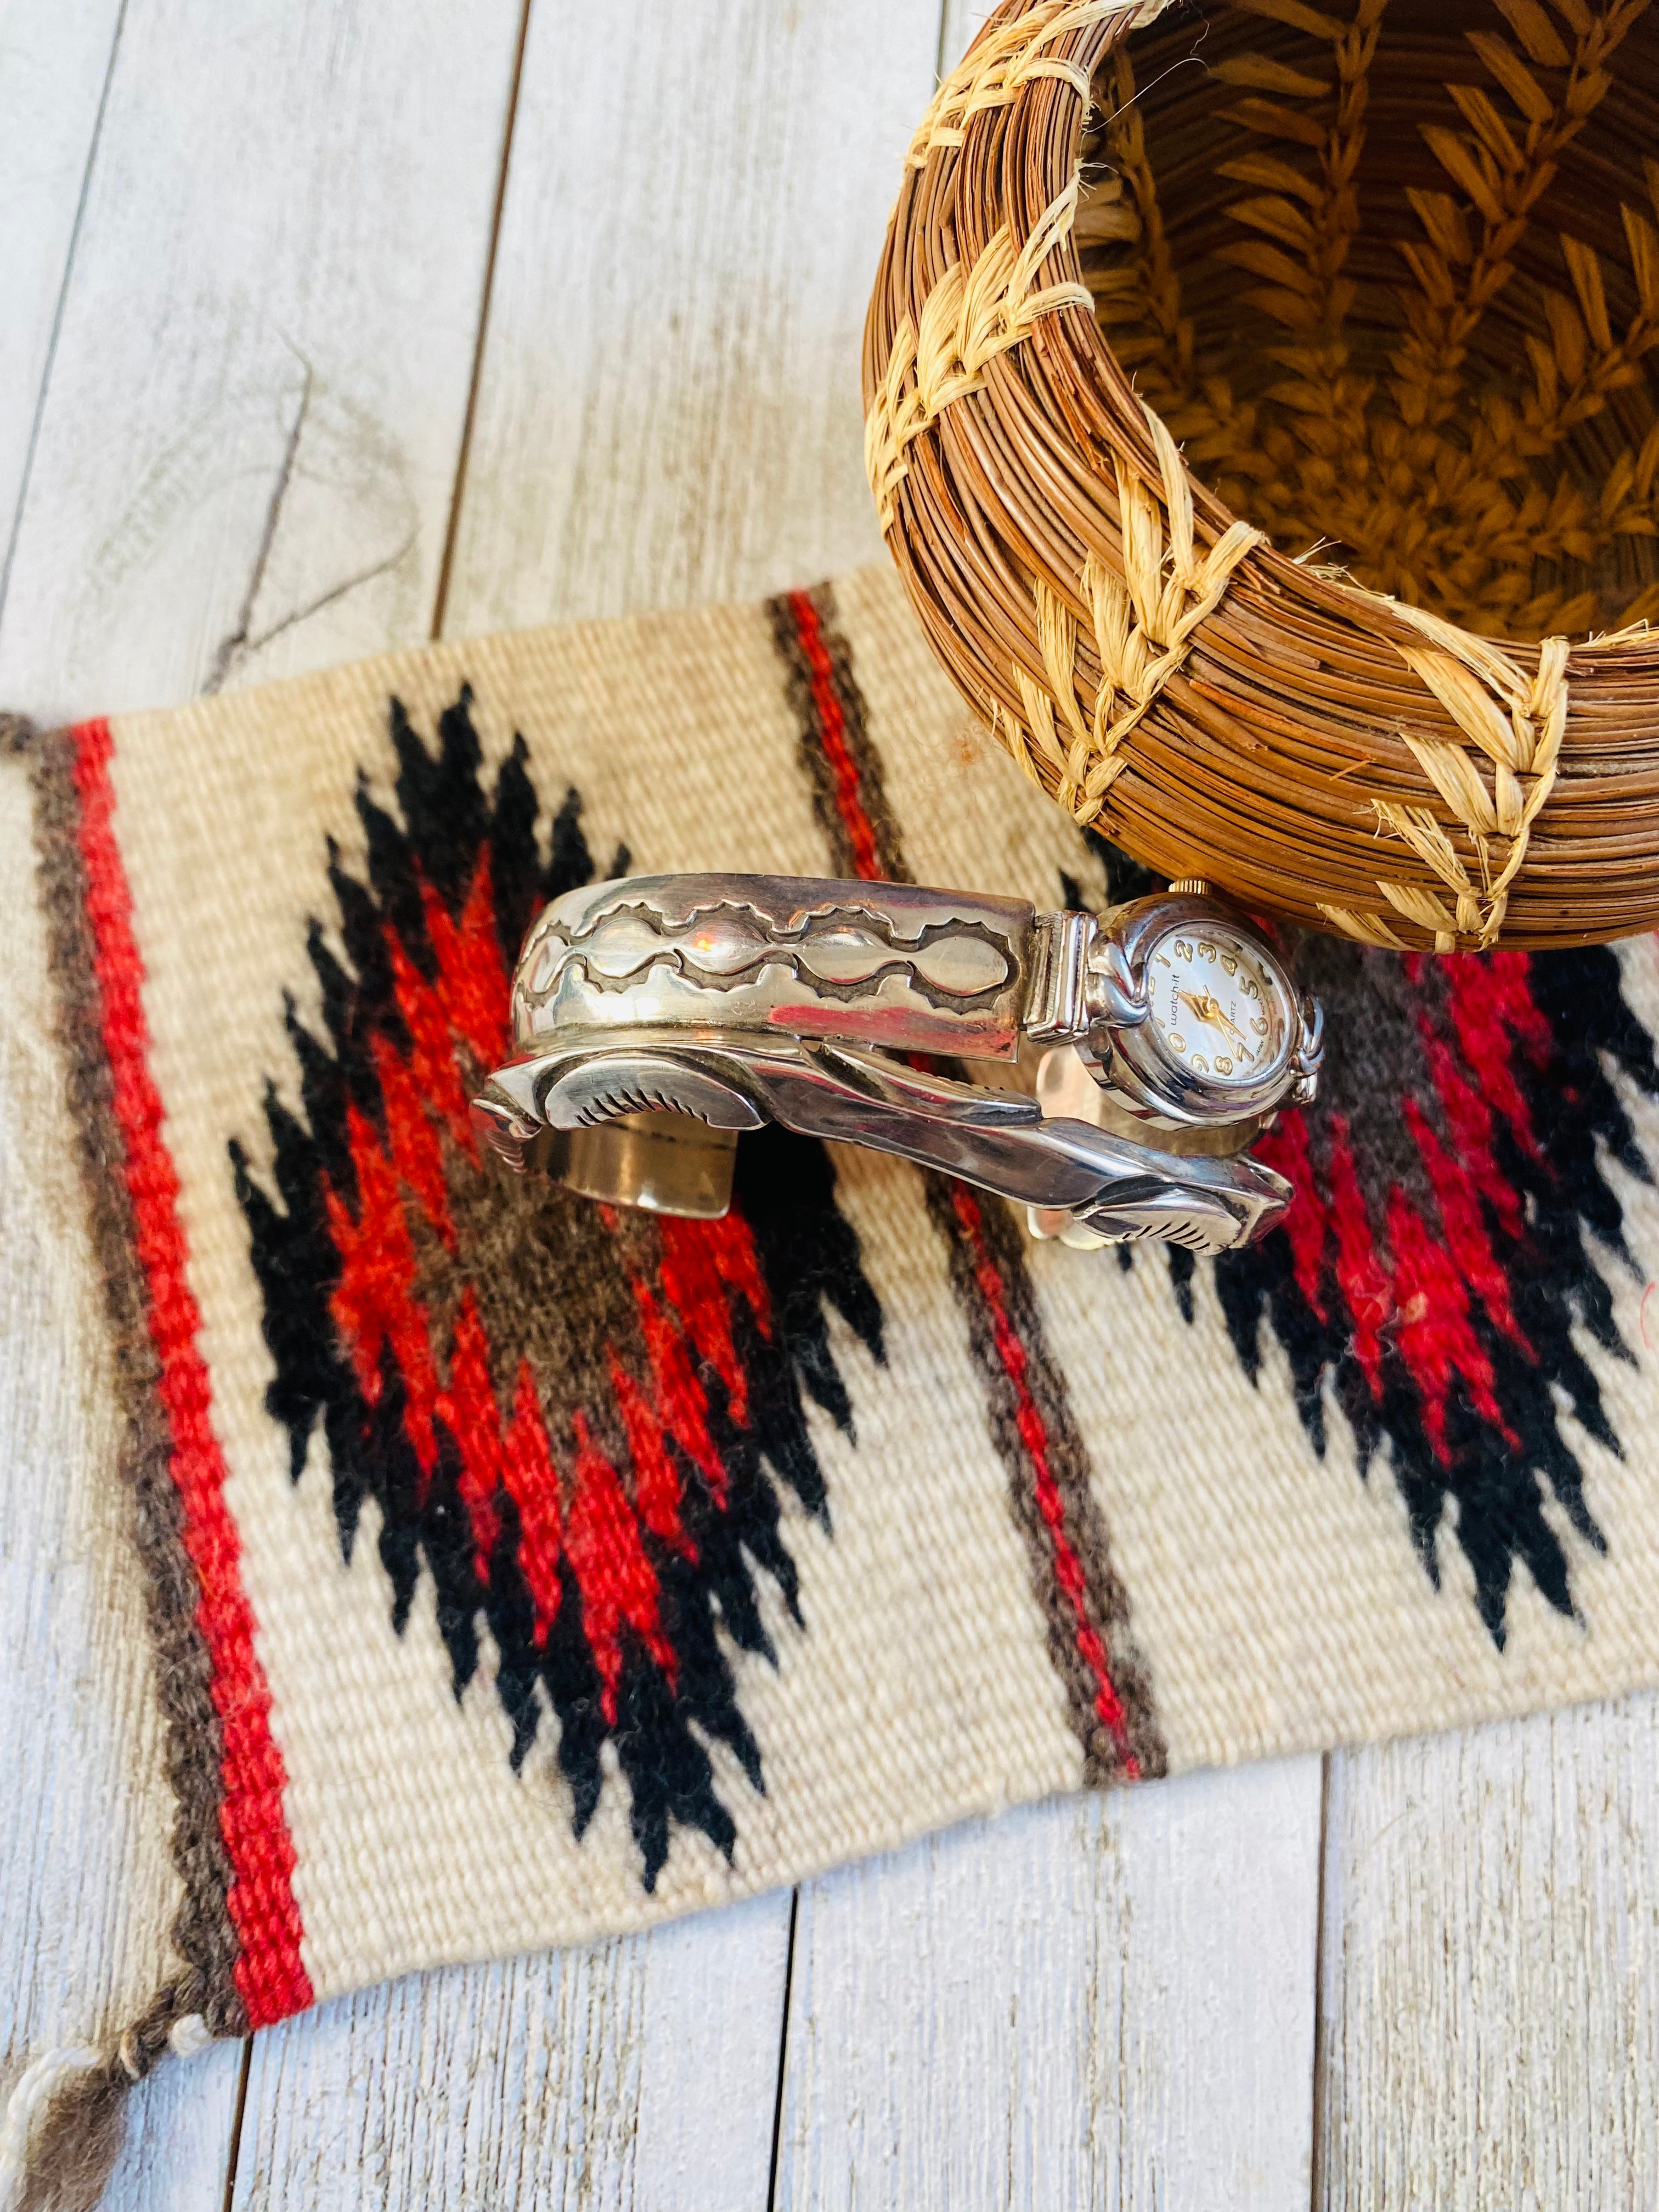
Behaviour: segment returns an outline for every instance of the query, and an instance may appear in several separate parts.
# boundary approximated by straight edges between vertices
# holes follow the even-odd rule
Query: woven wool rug
[[[32,784],[41,920],[18,914],[6,1020],[52,1030],[85,1189],[59,1263],[102,1289],[125,1429],[120,1462],[73,1474],[122,1504],[99,1524],[147,1583],[164,1757],[131,1789],[172,1794],[171,1933],[124,2069],[403,1971],[637,1928],[1041,1795],[1506,1714],[1659,1682],[1659,1431],[1648,1293],[1659,1263],[1659,958],[1655,946],[1407,961],[1324,939],[1299,948],[1332,1041],[1322,1100],[1267,1143],[1299,1194],[1282,1230],[1221,1262],[1033,1245],[1002,1204],[895,1161],[768,1131],[743,1139],[735,1210],[714,1224],[620,1214],[493,1171],[468,1131],[468,1086],[507,1049],[509,968],[539,902],[597,873],[708,868],[899,878],[1098,906],[1152,881],[1039,798],[972,729],[884,569],[756,606],[434,646],[320,677],[47,734],[11,732]],[[52,975],[49,1016],[18,980],[33,944]]]

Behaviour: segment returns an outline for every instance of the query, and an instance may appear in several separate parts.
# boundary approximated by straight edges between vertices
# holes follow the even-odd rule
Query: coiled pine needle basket
[[[1170,878],[1203,877],[1252,908],[1396,950],[1594,943],[1659,926],[1659,0],[1243,0],[1199,9],[1164,0],[1006,0],[935,97],[910,146],[866,330],[866,459],[884,533],[935,651],[969,702],[1030,776],[1066,810]]]

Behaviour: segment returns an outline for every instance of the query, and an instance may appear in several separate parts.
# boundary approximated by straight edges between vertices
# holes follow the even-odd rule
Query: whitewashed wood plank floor
[[[757,592],[878,555],[861,470],[856,338],[898,155],[930,85],[985,12],[981,0],[619,0],[602,22],[569,0],[0,0],[0,117],[8,145],[0,341],[0,696],[46,714],[165,702],[428,635]],[[1098,1803],[1037,1808],[740,1908],[592,1952],[432,1974],[321,2009],[233,2051],[164,2072],[142,2093],[112,2206],[550,2205],[906,2207],[1650,2204],[1659,2199],[1659,1786],[1650,1699],[1466,1736],[1200,1778]],[[136,1696],[106,1708],[63,1661],[89,1632],[71,1525],[33,1501],[109,1441],[76,1369],[92,1322],[65,1309],[38,1161],[14,1138],[0,1149],[7,1266],[0,1316],[0,2087],[41,2036],[66,2032],[64,1985],[121,1996],[122,1860],[97,1814],[114,1731],[141,1726]],[[27,857],[0,837],[0,911],[19,912]],[[0,1060],[9,1103],[42,1080]]]

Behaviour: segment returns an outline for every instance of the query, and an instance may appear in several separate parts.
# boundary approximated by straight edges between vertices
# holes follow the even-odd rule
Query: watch
[[[1264,933],[1190,884],[1098,915],[1040,912],[1026,902],[925,886],[767,876],[698,874],[617,879],[563,894],[532,924],[514,975],[514,1056],[486,1080],[472,1104],[475,1127],[509,1170],[550,1173],[591,1198],[693,1215],[717,1215],[729,1204],[734,1150],[741,1133],[772,1121],[799,1133],[884,1151],[963,1178],[1024,1206],[1034,1231],[1087,1244],[1160,1239],[1211,1252],[1248,1243],[1285,1209],[1291,1187],[1245,1149],[1277,1109],[1312,1097],[1321,1054],[1321,1017]]]
[[[1243,1125],[1314,1097],[1322,1053],[1322,1018],[1316,1002],[1297,991],[1284,958],[1249,921],[1188,885],[1110,909],[1087,931],[1082,1013],[1088,1024],[1080,1048],[1098,1084],[1140,1120],[1170,1128]]]
[[[1298,990],[1286,961],[1261,929],[1192,879],[1096,915],[1040,916],[1045,953],[1030,1035],[1060,1041],[1037,1061],[1033,1088],[1046,1114],[1081,1118],[1178,1155],[1224,1155],[1244,1151],[1285,1106],[1303,1106],[1316,1097],[1323,1052],[1323,1013],[1317,1000]],[[1104,1242],[1053,1210],[1033,1209],[1030,1225],[1038,1237],[1061,1234],[1074,1244]]]

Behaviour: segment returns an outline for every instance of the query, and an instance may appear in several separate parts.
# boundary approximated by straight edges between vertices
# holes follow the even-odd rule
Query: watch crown
[[[1168,886],[1170,894],[1200,896],[1206,895],[1212,890],[1208,880],[1200,878],[1188,878],[1172,880]]]

